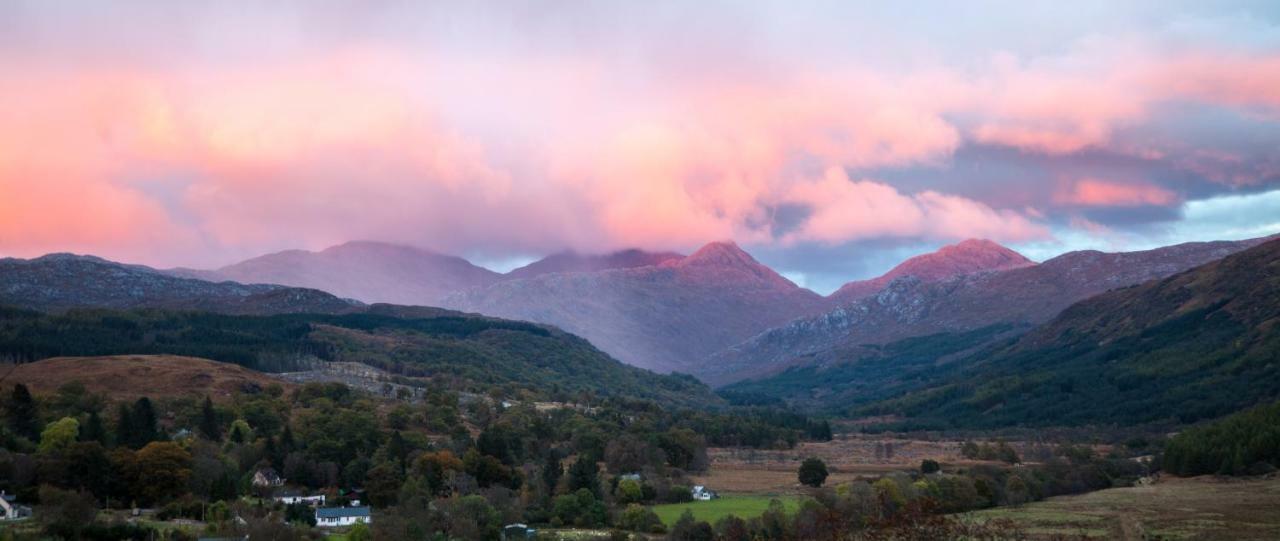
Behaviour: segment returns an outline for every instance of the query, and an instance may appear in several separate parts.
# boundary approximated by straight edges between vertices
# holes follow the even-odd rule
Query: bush
[[[821,459],[815,458],[807,458],[801,465],[798,471],[798,481],[804,485],[817,488],[822,486],[829,474],[826,465]]]
[[[928,474],[935,473],[941,470],[940,464],[936,461],[931,459],[924,459],[921,464],[920,469],[921,473]]]

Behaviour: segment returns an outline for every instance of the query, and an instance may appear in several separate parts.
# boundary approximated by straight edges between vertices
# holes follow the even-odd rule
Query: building
[[[716,493],[701,485],[696,485],[690,490],[693,501],[708,501],[717,497]]]
[[[349,526],[361,523],[368,524],[372,522],[371,511],[370,507],[366,506],[359,507],[341,507],[317,508],[315,512],[316,525],[320,527],[336,527]]]
[[[0,492],[0,521],[6,521],[17,520],[31,516],[31,510],[29,507],[18,505],[16,501],[16,496]]]
[[[286,505],[299,504],[305,504],[311,506],[323,506],[327,497],[323,494],[308,495],[298,491],[288,490],[275,495],[272,499]]]
[[[522,541],[536,538],[536,530],[523,523],[515,523],[504,526],[501,532],[501,541]]]
[[[258,487],[278,487],[283,485],[285,480],[272,468],[261,468],[255,472],[252,482],[253,486]]]

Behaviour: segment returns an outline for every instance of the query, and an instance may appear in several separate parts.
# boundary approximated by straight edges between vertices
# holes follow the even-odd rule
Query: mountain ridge
[[[1256,239],[1187,243],[1134,252],[1106,253],[1092,250],[1068,252],[1039,264],[1000,271],[972,273],[931,282],[909,275],[895,279],[878,293],[815,316],[793,320],[712,355],[703,364],[707,369],[697,375],[716,386],[744,379],[762,377],[801,363],[823,364],[840,362],[840,351],[866,344],[882,344],[905,338],[945,332],[963,332],[997,324],[1032,325],[1046,322],[1071,304],[1107,290],[1168,276],[1265,242],[1271,237]]]

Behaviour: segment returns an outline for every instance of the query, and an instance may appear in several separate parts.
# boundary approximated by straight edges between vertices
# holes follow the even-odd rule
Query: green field
[[[708,501],[698,501],[685,503],[656,505],[652,509],[666,525],[670,526],[676,522],[686,509],[691,511],[696,519],[713,524],[721,518],[732,515],[745,519],[759,516],[767,509],[771,500],[776,499],[781,501],[789,514],[799,509],[800,498],[793,496],[767,496],[729,495]]]

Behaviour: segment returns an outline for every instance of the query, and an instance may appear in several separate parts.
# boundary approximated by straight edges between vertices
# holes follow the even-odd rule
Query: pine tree
[[[201,435],[208,440],[216,442],[221,441],[221,430],[217,420],[217,416],[210,398],[207,395],[202,406],[199,428]]]
[[[583,488],[587,489],[598,498],[600,497],[599,466],[593,458],[588,456],[580,456],[569,469],[569,482],[568,486],[569,492],[574,492]]]
[[[97,410],[92,410],[89,414],[87,419],[80,431],[80,440],[87,442],[97,442],[105,446],[107,441],[107,434],[101,418]]]
[[[127,404],[123,403],[118,405],[117,413],[116,436],[116,444],[122,446],[132,446],[138,438],[134,423],[133,413]]]
[[[27,387],[20,383],[15,385],[7,405],[7,418],[10,429],[16,434],[33,441],[39,439],[40,425],[34,400]]]
[[[130,446],[136,448],[142,448],[149,442],[160,440],[157,422],[157,417],[151,402],[148,397],[142,397],[135,402],[132,413],[134,433],[135,437]]]
[[[564,470],[556,452],[553,450],[548,453],[546,462],[543,467],[542,472],[542,477],[548,497],[554,496],[560,480],[563,476]]]

